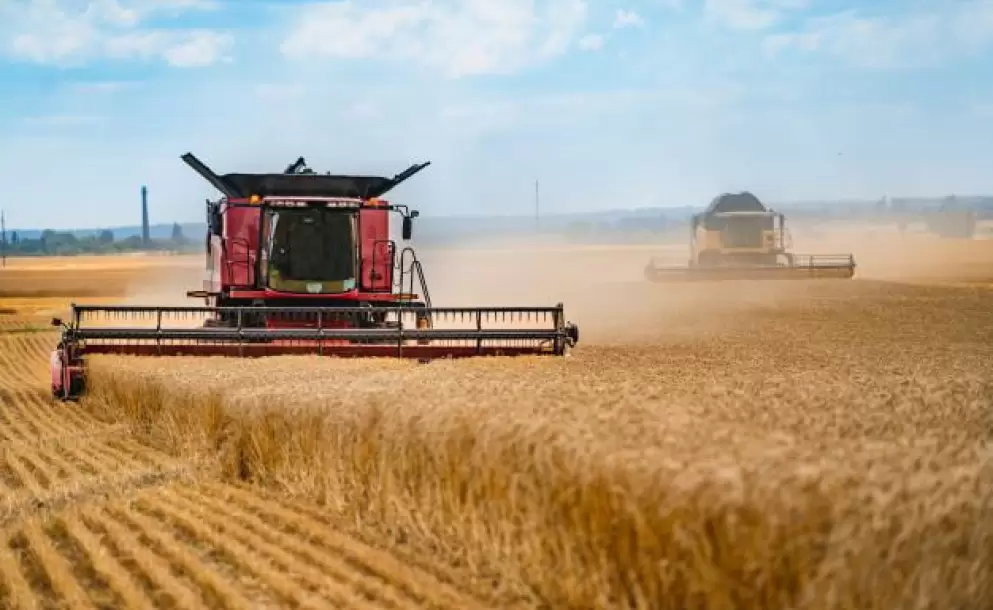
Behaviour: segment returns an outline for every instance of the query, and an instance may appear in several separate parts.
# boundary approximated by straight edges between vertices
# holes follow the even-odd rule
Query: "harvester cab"
[[[687,266],[660,266],[656,258],[651,259],[645,269],[646,279],[659,282],[673,282],[703,280],[834,278],[848,279],[854,276],[855,263],[853,254],[795,254],[791,252],[792,239],[786,226],[785,215],[767,207],[749,191],[733,194],[725,193],[715,198],[703,212],[692,217],[690,224],[690,259]]]
[[[181,159],[222,194],[219,200],[206,202],[207,221],[205,278],[201,289],[188,291],[186,296],[204,300],[203,306],[181,307],[72,305],[71,319],[62,325],[62,337],[51,358],[53,395],[64,400],[77,398],[85,386],[85,356],[92,354],[223,356],[246,357],[291,354],[308,354],[344,357],[404,357],[424,360],[491,355],[563,355],[578,342],[578,328],[565,320],[563,305],[515,307],[436,307],[432,304],[422,264],[411,246],[399,249],[391,234],[391,214],[400,214],[402,241],[410,241],[418,211],[382,199],[386,193],[427,167],[429,162],[414,165],[392,177],[320,174],[308,168],[302,156],[281,173],[261,174],[235,173],[218,175],[189,152]]]

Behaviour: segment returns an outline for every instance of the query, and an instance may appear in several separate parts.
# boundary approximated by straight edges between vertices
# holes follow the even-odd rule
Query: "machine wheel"
[[[69,395],[67,396],[67,400],[76,401],[81,396],[82,396],[85,390],[85,381],[83,375],[71,375],[70,380]]]
[[[565,329],[567,337],[570,339],[572,344],[574,345],[579,342],[579,335],[578,326],[571,323],[566,325]]]
[[[60,387],[53,384],[51,387],[53,398],[61,402],[73,402],[78,401],[85,391],[85,380],[82,374],[78,370],[74,372],[70,372],[68,386],[64,382]]]

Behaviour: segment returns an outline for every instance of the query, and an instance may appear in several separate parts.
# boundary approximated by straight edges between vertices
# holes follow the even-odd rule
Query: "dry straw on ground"
[[[415,551],[367,529],[358,531],[309,502],[290,502],[280,494],[221,482],[211,476],[212,455],[202,469],[196,455],[172,456],[136,441],[122,423],[93,417],[73,404],[52,403],[48,388],[47,362],[57,333],[27,331],[37,305],[28,303],[26,320],[19,314],[0,316],[0,608],[179,608],[187,610],[214,608],[402,608],[463,609],[516,607],[516,598],[498,595],[474,573]],[[23,312],[20,300],[0,300],[0,304]]]
[[[648,306],[631,310],[642,324],[637,346],[585,346],[573,358],[414,363],[281,358],[251,361],[229,359],[92,359],[90,409],[104,417],[124,419],[142,438],[182,455],[216,456],[219,474],[326,504],[328,510],[462,559],[470,568],[503,570],[506,583],[554,607],[755,608],[923,608],[988,607],[993,597],[993,454],[987,445],[993,433],[993,320],[988,291],[907,287],[839,282],[828,287],[810,285],[786,301],[756,299],[743,306],[684,315],[674,331],[671,318],[651,320]]]

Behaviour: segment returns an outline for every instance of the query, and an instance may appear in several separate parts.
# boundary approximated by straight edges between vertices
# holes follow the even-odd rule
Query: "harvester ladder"
[[[424,275],[422,265],[415,252],[411,247],[405,247],[401,252],[399,266],[399,274],[398,289],[400,293],[412,294],[414,286],[414,277],[416,275],[426,307],[432,307],[430,296]],[[406,278],[408,280],[406,292],[404,290],[405,284],[404,284]],[[408,253],[410,258],[409,266],[406,264]]]

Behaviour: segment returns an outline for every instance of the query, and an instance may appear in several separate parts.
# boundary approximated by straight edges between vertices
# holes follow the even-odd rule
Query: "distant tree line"
[[[202,242],[187,238],[178,223],[173,225],[171,236],[167,239],[157,238],[150,239],[148,245],[143,243],[140,235],[133,235],[117,240],[111,230],[102,230],[92,235],[80,237],[71,232],[62,232],[51,230],[44,230],[37,238],[21,238],[16,231],[8,232],[4,249],[7,256],[66,256],[92,254],[109,254],[145,251],[196,251],[202,248]]]

